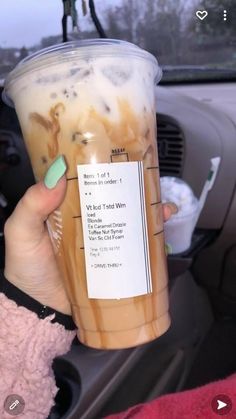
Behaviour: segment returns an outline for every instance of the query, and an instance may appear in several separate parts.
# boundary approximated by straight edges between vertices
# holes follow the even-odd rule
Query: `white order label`
[[[143,162],[118,162],[116,163],[88,164],[77,166],[78,173],[82,220],[84,241],[88,297],[102,299],[116,299],[132,297],[152,293],[151,272],[150,267],[145,202],[143,172]]]

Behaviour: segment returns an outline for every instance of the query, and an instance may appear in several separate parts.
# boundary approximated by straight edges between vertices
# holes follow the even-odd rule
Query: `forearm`
[[[54,402],[54,398],[58,390],[56,386],[52,369],[52,362],[54,358],[67,352],[75,335],[75,331],[66,330],[63,326],[58,323],[51,323],[53,315],[49,316],[44,319],[39,319],[37,315],[24,307],[20,307],[13,301],[7,298],[4,294],[0,293],[0,405],[0,417],[6,419],[13,417],[4,410],[4,402],[9,395],[16,394],[20,396],[24,399],[25,405],[24,412],[16,417],[27,419],[46,419]]]

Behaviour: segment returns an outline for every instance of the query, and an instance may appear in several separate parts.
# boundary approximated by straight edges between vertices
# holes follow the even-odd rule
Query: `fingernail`
[[[174,214],[178,213],[178,207],[175,203],[171,202],[169,202],[165,204],[170,208],[170,209],[173,215]]]
[[[63,156],[59,156],[52,164],[47,171],[45,176],[44,178],[44,182],[45,186],[49,189],[53,189],[57,184],[58,182],[65,173],[67,168],[65,160]]]

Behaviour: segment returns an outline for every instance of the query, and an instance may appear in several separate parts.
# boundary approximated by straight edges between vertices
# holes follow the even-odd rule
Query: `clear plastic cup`
[[[181,253],[189,249],[191,245],[192,236],[196,223],[198,215],[199,203],[198,199],[194,195],[192,190],[186,182],[178,178],[165,176],[161,178],[161,193],[163,202],[174,202],[178,207],[178,213],[172,216],[171,219],[166,222],[164,227],[165,235],[165,241],[170,254],[176,254]]]
[[[122,41],[99,39],[61,44],[41,51],[22,61],[10,74],[5,82],[4,99],[7,103],[14,105],[18,116],[36,180],[42,179],[51,163],[58,155],[63,154],[67,162],[67,192],[64,202],[48,219],[48,226],[58,264],[63,274],[65,286],[71,305],[80,341],[91,347],[112,349],[130,347],[155,339],[166,331],[170,324],[166,265],[156,137],[156,116],[154,86],[160,79],[161,71],[154,57],[136,46]]]
[[[164,229],[165,233],[165,239],[166,243],[169,247],[170,254],[176,254],[184,252],[190,248],[192,239],[192,235],[196,224],[196,220],[198,213],[198,200],[196,199],[195,203],[195,207],[191,213],[186,214],[182,216],[181,215],[177,217],[173,216],[169,221],[167,221]]]

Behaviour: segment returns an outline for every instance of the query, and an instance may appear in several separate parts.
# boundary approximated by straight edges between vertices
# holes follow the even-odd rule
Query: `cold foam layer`
[[[136,57],[100,57],[84,60],[63,62],[59,64],[54,64],[49,66],[45,65],[43,69],[28,71],[10,85],[8,93],[14,102],[18,113],[23,123],[27,123],[27,116],[33,109],[42,115],[46,116],[52,107],[59,103],[63,104],[66,108],[67,112],[67,116],[74,115],[75,109],[79,115],[89,109],[92,104],[95,111],[113,121],[118,121],[120,116],[119,109],[119,100],[127,98],[134,113],[138,114],[142,113],[144,109],[149,113],[153,108],[154,104],[153,85],[154,73],[155,69],[152,63]]]

